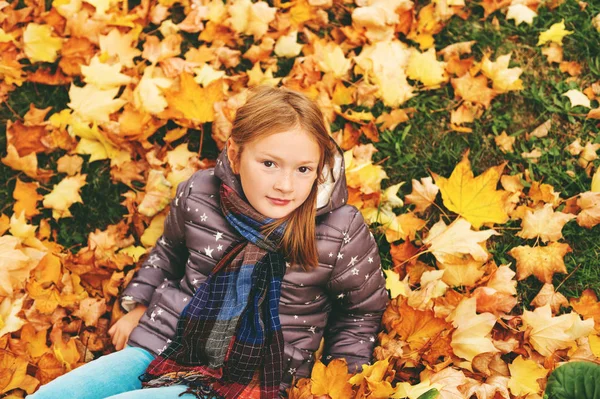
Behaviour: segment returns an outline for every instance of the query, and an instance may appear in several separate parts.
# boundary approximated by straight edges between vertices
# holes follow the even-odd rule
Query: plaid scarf
[[[277,250],[286,225],[280,227],[267,237],[260,233],[260,228],[273,220],[258,213],[229,186],[221,183],[220,194],[221,210],[230,224],[242,235],[243,239],[233,243],[208,277],[199,287],[180,315],[177,326],[176,336],[167,348],[156,357],[140,377],[143,389],[178,384],[188,385],[187,393],[191,393],[202,399],[230,398],[277,398],[283,371],[283,340],[278,311],[281,283],[286,270],[285,259]]]

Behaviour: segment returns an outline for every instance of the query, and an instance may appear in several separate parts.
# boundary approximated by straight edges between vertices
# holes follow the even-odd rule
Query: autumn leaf
[[[405,196],[405,200],[407,204],[416,204],[414,211],[418,213],[424,212],[431,205],[432,205],[439,191],[439,187],[434,184],[431,177],[421,178],[420,182],[414,179],[412,181],[412,190],[411,194]]]
[[[170,107],[179,112],[186,118],[196,124],[214,121],[214,115],[213,104],[223,99],[222,84],[221,80],[214,81],[205,88],[201,88],[194,80],[190,74],[184,73],[181,76],[179,91],[167,91],[166,97]]]
[[[428,51],[421,53],[414,49],[412,49],[406,72],[407,76],[411,79],[420,81],[427,87],[435,87],[448,80],[448,77],[445,72],[445,62],[437,62],[435,49],[432,46]]]
[[[577,216],[560,212],[554,212],[552,204],[545,204],[543,208],[532,211],[528,210],[525,213],[522,224],[522,230],[516,234],[520,237],[528,239],[539,238],[545,243],[549,241],[557,241],[563,238],[562,233],[563,226],[569,221],[577,217]]]
[[[562,40],[564,37],[573,33],[573,31],[567,31],[565,28],[565,24],[563,19],[561,22],[553,24],[549,29],[545,31],[540,33],[539,38],[537,45],[541,45],[545,44],[550,41],[562,46]]]
[[[458,218],[448,226],[440,219],[430,230],[428,235],[422,242],[429,245],[429,252],[433,253],[437,260],[442,263],[452,262],[451,257],[460,254],[470,254],[474,259],[483,261],[487,260],[489,253],[479,244],[484,242],[493,235],[499,235],[496,231],[492,229],[478,232],[471,230],[471,225],[466,219]]]
[[[81,88],[71,84],[69,92],[70,101],[67,105],[74,110],[74,114],[78,116],[83,120],[92,122],[103,123],[109,121],[109,115],[118,110],[127,102],[122,99],[117,99],[113,98],[119,93],[119,87],[104,90],[98,88],[94,85],[88,84]]]
[[[311,380],[312,384],[311,391],[313,395],[328,395],[332,399],[344,399],[350,397],[352,391],[352,387],[348,381],[349,377],[347,365],[344,359],[333,359],[326,367],[321,361],[317,361],[313,367],[311,375]]]
[[[70,206],[74,203],[82,203],[83,201],[79,194],[80,189],[86,184],[86,179],[87,175],[83,175],[69,176],[64,178],[61,182],[54,186],[52,192],[44,196],[43,207],[52,209],[52,217],[57,220],[64,217],[71,217],[72,215],[69,210]]]
[[[32,63],[39,62],[53,62],[58,58],[58,53],[62,47],[63,39],[59,37],[53,36],[52,28],[48,25],[41,25],[34,23],[28,23],[23,34],[23,40],[25,45],[24,49],[25,53]]]
[[[448,179],[432,173],[436,184],[440,189],[445,206],[450,210],[455,212],[467,219],[476,229],[486,223],[504,223],[509,219],[504,207],[504,203],[507,198],[507,193],[502,190],[495,190],[506,163],[488,169],[481,175],[474,177],[468,157],[467,151]]]
[[[517,260],[517,279],[522,280],[533,274],[536,278],[545,283],[552,283],[552,278],[555,272],[563,273],[567,273],[563,258],[568,253],[573,251],[567,243],[560,243],[552,242],[545,247],[539,246],[535,247],[525,246],[519,246],[511,249],[508,253]]]
[[[477,355],[484,352],[496,352],[500,351],[492,344],[490,333],[497,320],[496,316],[490,313],[476,314],[476,298],[468,298],[461,301],[452,314],[448,318],[456,328],[452,335],[452,340],[451,345],[456,355],[470,361]]]
[[[513,395],[519,396],[524,395],[536,394],[540,393],[542,389],[537,380],[546,377],[550,370],[545,369],[532,360],[526,359],[525,360],[520,354],[509,366],[511,377],[508,383],[508,387]]]

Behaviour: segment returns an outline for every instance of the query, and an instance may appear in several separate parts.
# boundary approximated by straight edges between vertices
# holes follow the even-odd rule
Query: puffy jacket
[[[309,376],[314,362],[313,354],[324,337],[323,363],[335,358],[346,358],[351,372],[360,371],[361,365],[370,362],[381,320],[388,298],[376,243],[361,214],[354,206],[347,205],[347,192],[342,153],[338,146],[335,167],[329,171],[328,183],[320,185],[317,203],[316,235],[320,266],[307,272],[297,265],[289,265],[282,283],[279,312],[284,339],[284,377],[281,387],[282,394],[293,380]],[[122,307],[129,312],[138,302],[149,307],[129,337],[128,345],[142,347],[156,355],[164,351],[175,335],[178,318],[198,287],[206,278],[232,242],[241,237],[220,212],[219,189],[222,180],[245,198],[238,178],[232,172],[224,149],[217,160],[215,168],[197,171],[187,180],[179,184],[165,221],[163,233],[120,297]]]

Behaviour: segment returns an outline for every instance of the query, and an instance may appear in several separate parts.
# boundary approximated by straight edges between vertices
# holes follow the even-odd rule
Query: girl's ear
[[[237,174],[237,166],[239,154],[239,149],[238,145],[234,142],[232,138],[230,137],[227,141],[227,154],[230,164],[230,166],[234,174]]]

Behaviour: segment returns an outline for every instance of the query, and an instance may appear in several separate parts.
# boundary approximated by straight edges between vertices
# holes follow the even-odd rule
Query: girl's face
[[[250,204],[255,210],[267,217],[277,219],[288,215],[302,204],[309,195],[317,175],[317,169],[320,156],[320,149],[316,141],[310,135],[299,129],[295,129],[284,132],[275,133],[255,139],[245,145],[238,159],[239,148],[231,138],[227,142],[228,154],[234,173],[239,174],[244,193]]]

